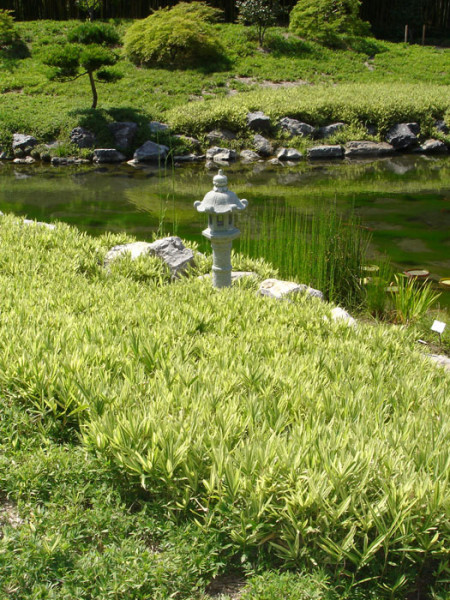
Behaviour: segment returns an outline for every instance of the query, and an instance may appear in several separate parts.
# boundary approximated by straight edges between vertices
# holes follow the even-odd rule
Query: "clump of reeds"
[[[240,244],[240,251],[251,256],[260,256],[275,266],[279,271],[281,277],[292,278],[321,290],[328,300],[349,307],[356,307],[362,304],[365,294],[361,281],[362,268],[365,263],[370,236],[367,230],[361,226],[354,214],[346,219],[339,215],[335,205],[319,208],[312,213],[304,213],[286,205],[278,205],[257,209],[251,220],[247,218]]]

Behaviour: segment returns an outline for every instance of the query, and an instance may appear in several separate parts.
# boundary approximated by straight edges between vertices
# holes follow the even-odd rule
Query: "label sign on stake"
[[[431,330],[440,334],[441,334],[444,332],[446,325],[446,323],[436,320],[432,323]]]

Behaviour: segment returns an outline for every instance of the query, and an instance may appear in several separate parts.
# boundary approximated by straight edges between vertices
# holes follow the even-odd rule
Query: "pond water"
[[[400,269],[423,268],[429,270],[433,279],[450,276],[450,157],[399,156],[373,161],[302,163],[295,165],[278,166],[259,163],[249,165],[235,164],[225,168],[230,188],[241,197],[249,199],[249,209],[241,221],[241,229],[245,228],[245,219],[251,218],[255,207],[275,203],[284,203],[300,211],[312,211],[319,203],[336,203],[340,211],[347,214],[353,207],[364,224],[372,230],[372,254],[386,253]],[[216,171],[206,169],[204,164],[160,169],[149,166],[137,168],[128,165],[108,166],[83,165],[78,167],[28,166],[0,163],[0,210],[44,221],[60,220],[76,225],[81,229],[95,235],[105,231],[125,231],[143,240],[150,239],[155,231],[202,241],[201,232],[205,220],[193,209],[193,202],[201,199],[212,186],[212,178]],[[446,305],[450,304],[450,292],[442,299]]]

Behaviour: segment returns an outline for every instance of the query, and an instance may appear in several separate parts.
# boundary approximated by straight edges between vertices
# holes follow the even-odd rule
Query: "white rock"
[[[40,222],[29,219],[24,219],[23,222],[25,225],[36,226],[44,227],[50,230],[52,230],[56,229],[56,225],[44,222]]]
[[[304,284],[300,284],[293,282],[277,280],[278,279],[267,279],[261,283],[259,290],[259,294],[277,299],[281,299],[289,295],[297,293],[303,293],[311,297],[316,297],[323,300],[323,295],[321,291],[312,288]]]
[[[293,148],[283,148],[285,147],[278,149],[277,155],[277,159],[279,160],[296,161],[301,159],[302,155],[297,149]]]
[[[335,307],[331,312],[331,317],[333,321],[344,321],[350,326],[356,326],[356,321],[348,312],[343,309],[339,307]]]
[[[108,251],[105,257],[104,264],[107,265],[112,261],[129,253],[132,260],[133,260],[144,254],[149,254],[151,244],[146,242],[139,242],[133,242],[133,243],[118,245],[114,247]]]
[[[450,371],[450,358],[444,355],[440,355],[430,354],[429,357],[432,360],[440,366],[444,368],[445,369]]]

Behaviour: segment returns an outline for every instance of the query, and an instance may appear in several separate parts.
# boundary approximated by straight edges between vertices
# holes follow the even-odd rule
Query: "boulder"
[[[248,127],[254,131],[266,132],[270,131],[271,127],[271,123],[270,118],[261,111],[250,113],[247,114],[247,123]]]
[[[300,293],[305,294],[309,297],[314,297],[323,300],[323,293],[304,284],[298,284],[294,282],[284,281],[273,279],[267,279],[261,283],[259,290],[259,294],[277,299],[281,299],[292,294]]]
[[[385,142],[380,143],[368,141],[350,141],[345,146],[345,157],[374,157],[390,155],[394,152],[393,146]]]
[[[315,131],[315,137],[318,139],[325,139],[334,135],[345,127],[345,123],[341,122],[337,122],[326,126],[321,127]]]
[[[344,152],[343,148],[339,145],[322,145],[307,149],[307,154],[308,158],[313,159],[318,159],[341,158]]]
[[[331,317],[333,321],[342,321],[346,323],[346,324],[350,326],[354,326],[356,325],[356,321],[348,312],[343,309],[339,307],[336,307],[332,309],[331,313]]]
[[[32,164],[36,162],[35,159],[30,156],[27,156],[23,158],[15,158],[13,161],[14,164],[23,164],[27,165]]]
[[[191,153],[183,155],[175,155],[174,157],[174,161],[178,163],[195,162],[203,160],[205,157],[205,155],[198,155]]]
[[[450,130],[449,129],[449,128],[444,120],[437,120],[435,123],[435,127],[439,133],[448,134]]]
[[[260,160],[260,156],[255,152],[254,151],[249,149],[245,149],[240,152],[240,158],[245,162],[255,162],[259,160]]]
[[[210,144],[219,143],[224,141],[228,141],[232,140],[236,138],[235,134],[229,130],[225,129],[214,129],[206,135],[206,138]]]
[[[9,159],[9,157],[8,153],[1,148],[0,149],[0,160],[5,160]]]
[[[13,138],[12,147],[13,151],[18,149],[23,150],[34,147],[38,143],[36,139],[32,136],[24,134],[14,133]]]
[[[70,139],[73,144],[80,148],[92,148],[95,146],[96,140],[94,133],[87,129],[82,127],[77,127],[72,130],[70,135]]]
[[[169,268],[173,276],[177,276],[185,272],[188,266],[194,264],[194,254],[192,250],[185,247],[181,239],[176,236],[172,236],[153,242],[149,247],[150,253],[157,256],[163,260]]]
[[[154,162],[163,161],[166,159],[169,149],[167,146],[158,144],[149,140],[136,150],[133,156],[133,160],[140,162]]]
[[[397,150],[405,150],[416,146],[418,143],[417,135],[420,131],[420,126],[416,123],[399,123],[390,128],[386,135],[386,141],[390,144]]]
[[[284,131],[288,133],[292,136],[298,136],[302,137],[314,135],[315,129],[314,127],[306,123],[288,117],[284,117],[278,122],[278,126]]]
[[[114,163],[126,161],[126,157],[116,149],[95,149],[93,158],[94,162],[101,163]]]
[[[206,154],[206,158],[209,160],[214,159],[219,153],[222,157],[220,160],[228,161],[226,160],[235,160],[238,154],[233,150],[226,148],[214,146],[207,150]]]
[[[167,124],[156,121],[150,121],[148,125],[149,131],[153,134],[159,134],[164,132],[168,133],[170,129],[168,125]]]
[[[138,128],[137,124],[133,122],[116,122],[108,125],[108,126],[112,134],[113,134],[116,146],[121,149],[127,149],[131,145]]]
[[[114,260],[127,254],[130,254],[132,261],[142,255],[149,254],[151,244],[146,242],[132,242],[134,243],[123,244],[115,246],[107,252],[106,256],[105,254],[104,265],[106,266]]]
[[[222,151],[218,153],[214,154],[213,159],[214,162],[227,162],[236,160],[237,156],[237,155],[236,151],[229,149],[222,149]]]
[[[419,146],[412,151],[418,153],[430,154],[434,154],[447,153],[448,151],[446,144],[439,140],[433,139],[429,139]]]
[[[72,157],[52,157],[50,163],[54,166],[68,165],[79,164],[78,160]]]
[[[428,357],[438,365],[450,371],[450,358],[444,355],[429,354]]]
[[[277,153],[277,156],[278,160],[284,161],[288,160],[293,161],[297,161],[301,159],[302,155],[299,151],[294,148],[280,148]]]
[[[56,225],[54,224],[43,222],[36,221],[29,219],[24,219],[23,222],[25,225],[32,226],[36,226],[43,227],[47,229],[52,230],[56,229]]]
[[[273,155],[274,151],[273,144],[272,146],[271,142],[261,135],[260,134],[256,134],[253,139],[254,146],[256,151],[259,155],[265,157]]]

